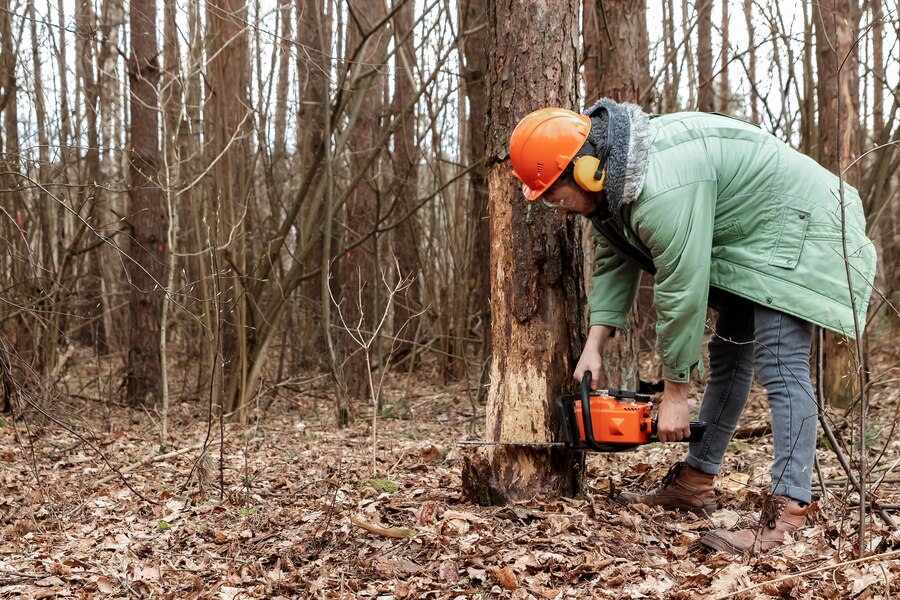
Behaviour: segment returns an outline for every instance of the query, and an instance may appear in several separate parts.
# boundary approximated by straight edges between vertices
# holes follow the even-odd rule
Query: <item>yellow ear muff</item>
[[[603,170],[600,179],[595,178],[600,166],[600,160],[596,157],[588,155],[584,155],[575,159],[574,163],[573,176],[577,184],[582,188],[588,191],[594,192],[598,192],[604,189],[605,183],[606,169]]]

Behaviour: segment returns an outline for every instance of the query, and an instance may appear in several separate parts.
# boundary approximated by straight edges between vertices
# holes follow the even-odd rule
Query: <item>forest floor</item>
[[[207,423],[204,400],[179,401],[172,409],[169,446],[160,449],[157,414],[90,399],[91,387],[69,381],[60,394],[30,406],[16,420],[5,414],[0,422],[0,595],[4,598],[591,598],[890,598],[900,594],[900,537],[870,513],[866,533],[868,556],[856,562],[857,510],[850,505],[845,475],[831,451],[819,444],[820,468],[829,493],[825,498],[817,482],[818,511],[793,542],[774,552],[749,559],[705,551],[698,540],[709,528],[753,526],[766,489],[772,446],[765,395],[755,389],[740,428],[755,436],[734,441],[718,486],[722,508],[708,518],[616,503],[610,493],[624,488],[648,489],[680,458],[685,446],[655,444],[625,453],[588,455],[585,494],[575,499],[540,500],[502,507],[481,507],[466,501],[461,488],[461,439],[482,437],[483,407],[474,408],[462,386],[428,386],[406,377],[390,376],[385,393],[385,408],[375,425],[363,414],[348,429],[334,429],[329,391],[281,393],[266,408],[253,411],[250,425]],[[896,378],[896,361],[878,369],[888,384],[873,385],[868,438],[876,458],[869,488],[884,501],[900,507],[900,443],[894,433],[900,398],[888,381]],[[70,369],[88,379],[92,358],[71,358]],[[841,432],[849,440],[852,426]]]

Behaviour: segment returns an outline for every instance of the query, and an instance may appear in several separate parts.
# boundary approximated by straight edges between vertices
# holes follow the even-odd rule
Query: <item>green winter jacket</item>
[[[657,344],[666,380],[688,381],[692,366],[702,367],[700,348],[704,332],[709,286],[713,286],[849,336],[854,336],[854,324],[842,246],[842,233],[838,178],[820,165],[752,124],[721,115],[701,113],[679,113],[651,119],[651,148],[645,181],[638,199],[622,208],[622,221],[595,216],[592,221],[598,233],[593,275],[593,288],[589,298],[591,325],[604,324],[625,330],[642,269],[655,275],[654,296],[657,313]],[[854,298],[861,329],[864,324],[876,263],[875,247],[865,234],[865,219],[857,190],[844,184],[847,247]]]

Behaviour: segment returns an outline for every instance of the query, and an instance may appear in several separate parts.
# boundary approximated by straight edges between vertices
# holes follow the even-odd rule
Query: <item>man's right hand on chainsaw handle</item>
[[[676,382],[666,380],[662,400],[659,405],[657,416],[657,436],[661,442],[673,442],[682,440],[690,437],[690,410],[688,404],[688,397],[691,387],[690,382]]]
[[[613,331],[613,328],[605,325],[595,325],[590,328],[588,336],[582,353],[575,368],[573,379],[580,384],[584,373],[591,372],[591,389],[599,389],[601,382],[601,378],[602,354],[606,341]]]

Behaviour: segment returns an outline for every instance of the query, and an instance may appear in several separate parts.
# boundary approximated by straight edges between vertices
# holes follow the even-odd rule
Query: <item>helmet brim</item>
[[[537,200],[542,194],[545,190],[534,190],[530,188],[530,187],[523,183],[522,186],[522,190],[523,194],[527,200],[532,201]]]

